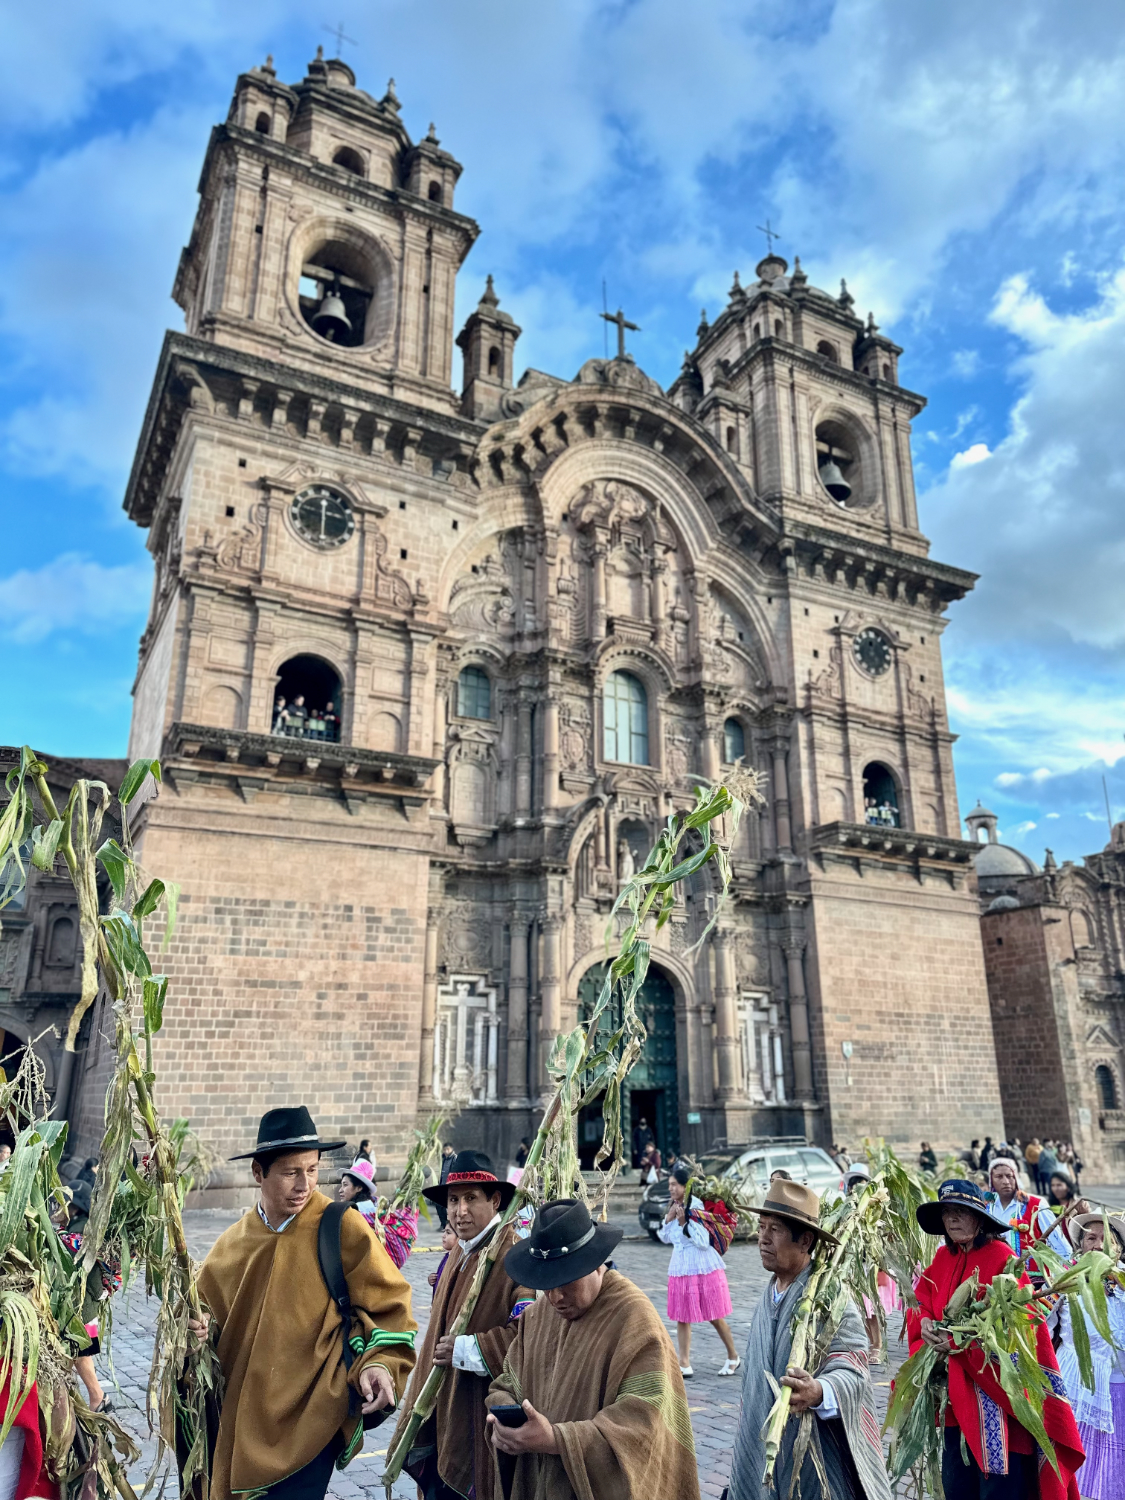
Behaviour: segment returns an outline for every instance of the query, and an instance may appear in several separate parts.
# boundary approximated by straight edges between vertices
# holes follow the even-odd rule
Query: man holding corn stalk
[[[422,1374],[414,1381],[400,1415],[394,1441],[406,1430],[423,1380],[434,1364],[448,1369],[432,1416],[423,1424],[405,1460],[406,1471],[417,1481],[423,1500],[453,1500],[465,1496],[486,1500],[493,1494],[493,1461],[486,1439],[485,1400],[492,1377],[500,1370],[508,1348],[516,1336],[517,1321],[535,1294],[512,1279],[498,1260],[517,1242],[516,1224],[499,1225],[500,1215],[516,1194],[514,1184],[498,1181],[488,1155],[468,1149],[453,1157],[443,1182],[423,1190],[423,1196],[443,1210],[459,1239],[443,1267],[435,1289],[430,1318],[417,1363]],[[471,1289],[479,1264],[498,1234],[497,1260],[492,1264],[465,1332],[450,1333]]]
[[[836,1239],[819,1225],[820,1199],[813,1190],[797,1182],[778,1179],[770,1184],[766,1200],[759,1209],[759,1254],[772,1279],[757,1304],[746,1351],[742,1406],[731,1471],[730,1500],[759,1500],[770,1492],[763,1480],[768,1458],[765,1431],[779,1386],[790,1388],[790,1413],[802,1420],[785,1424],[775,1462],[774,1482],[779,1500],[788,1498],[796,1469],[803,1500],[825,1495],[832,1500],[891,1500],[869,1369],[869,1340],[859,1311],[850,1297],[815,1375],[791,1363],[794,1320],[803,1307],[817,1240],[834,1247]]]
[[[322,1271],[318,1242],[320,1225],[331,1200],[316,1190],[319,1155],[344,1143],[321,1141],[307,1108],[272,1109],[262,1117],[254,1150],[234,1159],[250,1159],[261,1196],[256,1206],[220,1236],[201,1267],[198,1286],[219,1329],[218,1351],[225,1379],[223,1408],[211,1473],[210,1500],[228,1500],[232,1495],[265,1490],[271,1500],[322,1500],[335,1467],[343,1467],[363,1443],[363,1417],[394,1407],[413,1365],[416,1324],[411,1315],[410,1288],[360,1214],[346,1212],[338,1223],[339,1256],[351,1306],[345,1311],[334,1304]],[[193,1332],[205,1334],[207,1325],[193,1322]]]
[[[1079,1500],[1075,1474],[1084,1461],[1084,1452],[1044,1320],[1028,1310],[1022,1315],[1035,1319],[1035,1358],[1047,1390],[1040,1414],[1030,1405],[1027,1388],[1004,1362],[1012,1357],[998,1341],[994,1350],[973,1342],[961,1348],[940,1324],[968,1304],[1003,1271],[1015,1266],[1007,1240],[1008,1222],[996,1215],[983,1191],[969,1180],[951,1179],[940,1184],[938,1200],[920,1204],[915,1213],[923,1231],[945,1239],[915,1287],[918,1306],[908,1317],[912,1355],[929,1345],[947,1364],[948,1392],[941,1473],[946,1500]],[[1028,1423],[1038,1426],[1053,1448],[1058,1471],[1040,1454]],[[1018,1284],[1032,1296],[1027,1277],[1021,1273]],[[924,1388],[918,1399],[931,1399]],[[1016,1417],[1016,1402],[1025,1420]]]

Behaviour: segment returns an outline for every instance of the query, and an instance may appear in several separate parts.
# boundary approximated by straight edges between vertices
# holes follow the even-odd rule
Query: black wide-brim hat
[[[504,1257],[505,1272],[513,1283],[547,1292],[580,1279],[605,1263],[623,1236],[624,1230],[593,1222],[585,1205],[573,1198],[547,1203],[537,1213],[529,1236],[512,1247]]]
[[[253,1150],[233,1156],[229,1160],[233,1161],[249,1159],[273,1152],[284,1151],[298,1152],[307,1150],[330,1151],[338,1149],[344,1145],[345,1141],[323,1141],[319,1139],[316,1127],[307,1108],[302,1106],[271,1109],[263,1115],[259,1124],[257,1144]]]
[[[1013,1226],[995,1216],[992,1207],[981,1188],[974,1182],[963,1179],[948,1179],[941,1184],[938,1190],[938,1199],[920,1204],[915,1211],[918,1224],[926,1233],[940,1237],[945,1233],[941,1210],[947,1206],[965,1207],[976,1213],[993,1228],[1006,1234]]]
[[[499,1192],[501,1209],[506,1208],[516,1193],[516,1186],[510,1182],[502,1181],[496,1177],[491,1159],[484,1153],[472,1150],[459,1152],[453,1159],[446,1181],[422,1190],[422,1194],[428,1201],[445,1208],[450,1189],[478,1186],[489,1196]]]

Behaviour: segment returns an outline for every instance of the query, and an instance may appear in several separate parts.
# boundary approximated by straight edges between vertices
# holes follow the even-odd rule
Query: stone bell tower
[[[416,1106],[426,945],[434,754],[433,687],[436,617],[429,598],[442,556],[473,510],[469,468],[479,434],[451,385],[455,278],[479,228],[453,206],[461,168],[433,133],[412,142],[392,83],[380,99],[361,91],[348,65],[318,55],[298,84],[281,83],[269,62],[238,77],[227,121],[213,129],[202,168],[198,214],[174,282],[186,331],[167,334],[125,501],[129,516],[148,530],[156,581],[135,684],[131,753],[161,756],[165,785],[143,811],[138,831],[146,863],[183,886],[182,922],[169,959],[178,1003],[160,1039],[160,1070],[170,1111],[189,1116],[226,1157],[265,1107],[301,1098],[324,1128],[349,1138],[369,1132],[391,1161],[408,1140]],[[507,320],[507,384],[515,325]]]

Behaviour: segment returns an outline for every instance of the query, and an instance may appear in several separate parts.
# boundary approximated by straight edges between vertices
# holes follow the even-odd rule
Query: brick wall
[[[832,1139],[856,1148],[866,1136],[881,1135],[915,1153],[922,1138],[940,1146],[966,1146],[972,1137],[1001,1139],[1003,1123],[975,894],[965,881],[955,890],[945,875],[924,873],[921,880],[910,870],[870,863],[860,872],[836,863],[812,880],[809,981],[815,1081],[818,1095],[827,1105],[827,1127]],[[852,1044],[852,1058],[842,1055],[844,1042]]]
[[[1052,931],[1044,923],[1046,908],[1036,906],[985,914],[981,920],[983,947],[1007,1130],[1025,1142],[1032,1137],[1071,1139],[1073,1134],[1052,980]]]

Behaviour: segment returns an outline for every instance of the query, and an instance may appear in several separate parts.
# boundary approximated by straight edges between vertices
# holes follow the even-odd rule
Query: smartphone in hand
[[[491,1407],[490,1412],[501,1425],[510,1428],[517,1428],[527,1423],[527,1415],[521,1405],[511,1404],[503,1404]]]

